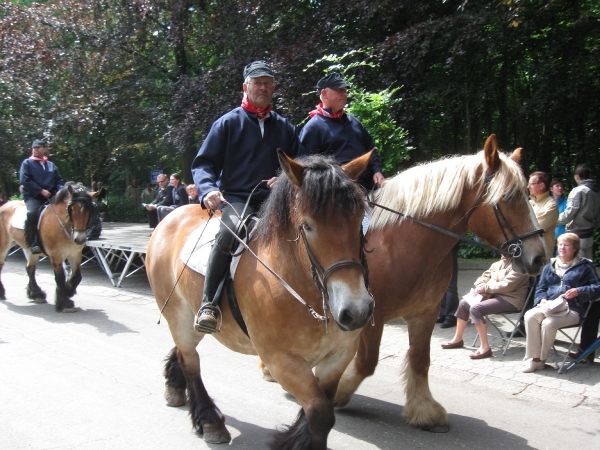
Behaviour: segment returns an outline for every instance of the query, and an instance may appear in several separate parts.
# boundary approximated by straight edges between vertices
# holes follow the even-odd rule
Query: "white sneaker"
[[[531,373],[538,370],[544,370],[545,368],[545,361],[537,361],[537,362],[532,359],[530,359],[526,364],[523,370],[521,371],[524,373]]]

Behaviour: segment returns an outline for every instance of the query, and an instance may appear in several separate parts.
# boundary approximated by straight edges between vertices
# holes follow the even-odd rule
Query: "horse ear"
[[[522,156],[522,151],[524,150],[520,147],[516,149],[515,149],[513,153],[511,154],[510,159],[511,159],[517,163],[520,164]]]
[[[492,175],[497,171],[500,166],[500,159],[498,151],[498,146],[496,136],[495,134],[491,134],[487,139],[484,146],[484,152],[488,175]]]
[[[304,177],[304,166],[303,166],[289,157],[278,147],[277,152],[280,165],[283,171],[297,188],[301,187]]]
[[[67,188],[68,191],[71,196],[73,196],[75,191],[74,190],[72,186],[73,185],[68,185]]]
[[[342,169],[353,181],[357,181],[362,172],[365,170],[369,163],[373,153],[376,149],[376,146],[373,149],[361,156],[343,165]]]

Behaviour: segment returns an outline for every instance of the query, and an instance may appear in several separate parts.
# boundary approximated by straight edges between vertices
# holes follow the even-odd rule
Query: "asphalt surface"
[[[56,314],[53,307],[54,278],[48,263],[42,262],[38,271],[39,284],[49,293],[49,304],[32,304],[25,296],[24,259],[19,255],[10,256],[1,275],[8,294],[0,306],[0,449],[189,449],[226,448],[226,445],[208,445],[192,430],[186,407],[169,408],[163,398],[163,359],[173,344],[165,321],[157,325],[159,315],[144,273],[126,279],[122,288],[114,288],[96,264],[83,267],[83,281],[74,299],[80,310],[73,314]],[[386,326],[377,374],[365,381],[347,408],[336,411],[336,424],[327,441],[330,449],[530,449],[600,448],[600,364],[582,364],[562,376],[551,367],[559,357],[550,355],[548,369],[530,374],[521,373],[524,339],[517,340],[504,357],[497,351],[502,341],[491,339],[495,357],[473,362],[467,355],[474,349],[442,350],[439,344],[451,338],[455,329],[435,330],[432,342],[431,389],[434,396],[449,412],[451,428],[447,434],[433,434],[409,427],[401,417],[404,395],[399,373],[408,342],[405,324],[400,321]],[[233,437],[232,449],[264,449],[274,430],[293,420],[300,407],[277,384],[264,382],[255,358],[230,352],[208,336],[200,345],[203,377],[208,390],[225,415],[227,425]],[[462,294],[489,264],[459,270],[459,290]],[[471,344],[476,331],[469,325],[464,342]]]

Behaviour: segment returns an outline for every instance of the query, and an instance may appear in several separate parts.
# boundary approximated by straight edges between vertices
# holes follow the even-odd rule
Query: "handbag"
[[[549,300],[542,306],[542,310],[547,317],[552,316],[563,316],[569,313],[569,306],[567,300],[562,295],[557,298],[553,300]]]

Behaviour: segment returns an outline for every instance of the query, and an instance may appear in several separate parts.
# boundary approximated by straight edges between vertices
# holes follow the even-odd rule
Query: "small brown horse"
[[[280,153],[280,162],[283,172],[262,208],[255,239],[250,241],[250,248],[265,264],[274,269],[312,308],[312,312],[285,289],[283,284],[248,251],[243,253],[235,275],[234,291],[250,337],[245,335],[234,319],[224,291],[221,300],[223,323],[221,331],[212,335],[232,350],[247,354],[258,354],[268,364],[275,379],[298,400],[302,408],[294,424],[277,436],[271,448],[286,449],[326,449],[327,437],[335,422],[333,400],[340,376],[356,352],[360,330],[372,317],[374,302],[366,286],[361,222],[366,204],[364,193],[351,179],[356,179],[369,162],[370,153],[341,167],[331,159],[313,155],[295,162]],[[155,230],[149,243],[146,262],[149,280],[158,305],[167,321],[176,346],[166,359],[165,375],[167,379],[165,397],[169,404],[178,406],[186,403],[186,389],[193,426],[204,435],[204,440],[213,443],[229,442],[230,438],[221,413],[206,392],[200,373],[200,361],[196,347],[204,335],[194,330],[194,316],[200,305],[203,289],[203,276],[189,269],[180,259],[181,250],[188,235],[209,218],[198,204],[177,208],[163,220]],[[328,327],[313,316],[318,311],[330,317]],[[329,312],[323,312],[322,305],[327,296]],[[323,292],[316,286],[322,282]]]
[[[39,237],[45,253],[49,258],[54,270],[56,285],[56,291],[55,308],[57,312],[75,312],[74,302],[70,298],[76,294],[76,289],[82,278],[80,270],[83,248],[86,241],[86,230],[95,213],[95,206],[88,192],[68,186],[64,188],[59,192],[41,215],[39,226]],[[26,268],[29,279],[27,290],[28,297],[37,303],[46,303],[46,293],[38,286],[35,276],[37,261],[44,255],[32,254],[25,240],[25,234],[23,229],[13,227],[11,223],[13,216],[19,208],[25,208],[25,203],[21,201],[12,201],[7,203],[0,208],[0,275],[7,253],[14,243],[18,244],[24,251],[27,261]],[[67,279],[63,265],[64,260],[69,261],[72,271],[71,277]],[[5,288],[0,280],[0,299],[5,300]]]
[[[385,323],[401,318],[407,323],[410,343],[404,370],[406,402],[403,413],[410,425],[434,431],[448,431],[447,411],[431,396],[428,381],[431,337],[440,308],[440,301],[448,286],[452,271],[451,250],[458,239],[376,206],[367,234],[368,259],[371,287],[376,301],[375,326],[362,329],[358,353],[346,370],[340,382],[335,400],[338,406],[346,405],[362,381],[374,373],[378,361],[380,341]],[[454,157],[412,168],[389,180],[378,193],[374,202],[462,236],[469,229],[480,239],[497,248],[512,248],[513,265],[519,272],[537,275],[545,263],[545,243],[536,231],[539,227],[527,198],[525,178],[519,165],[521,154],[520,147],[509,157],[499,153],[495,135],[490,135],[482,151],[475,155]]]

